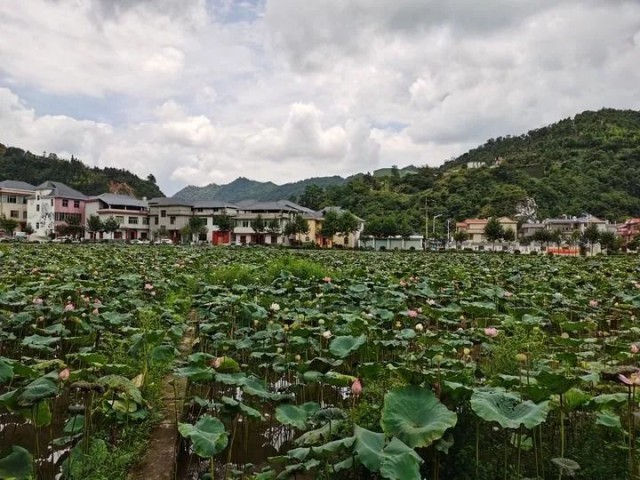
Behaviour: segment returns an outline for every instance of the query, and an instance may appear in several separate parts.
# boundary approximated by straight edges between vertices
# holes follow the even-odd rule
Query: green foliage
[[[87,195],[98,195],[111,191],[110,187],[114,184],[120,184],[130,187],[136,196],[149,198],[165,196],[154,182],[148,179],[144,180],[125,169],[89,167],[73,157],[69,160],[60,159],[53,154],[46,156],[40,156],[18,148],[10,147],[0,151],[0,179],[18,180],[38,185],[48,180],[62,182],[75,189]]]
[[[91,233],[98,232],[102,231],[104,228],[103,222],[101,220],[99,216],[95,215],[90,215],[88,219],[87,218],[87,223],[86,230]]]
[[[233,230],[234,226],[234,220],[231,216],[226,214],[221,214],[223,215],[218,215],[213,218],[213,224],[217,226],[219,231],[224,232],[229,232]]]
[[[17,228],[19,224],[15,219],[11,218],[6,218],[4,215],[0,217],[0,229],[4,230],[9,236],[13,235],[14,232]]]
[[[484,235],[487,240],[493,243],[500,240],[505,237],[505,232],[504,227],[500,223],[496,217],[491,217],[488,221],[484,229]]]

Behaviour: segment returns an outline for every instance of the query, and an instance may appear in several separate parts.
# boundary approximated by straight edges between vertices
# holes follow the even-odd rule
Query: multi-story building
[[[622,224],[617,227],[616,234],[624,239],[626,244],[631,241],[637,236],[640,235],[640,218],[631,218],[626,221]]]
[[[589,225],[596,225],[599,231],[603,232],[607,231],[607,221],[598,218],[590,215],[586,215],[582,217],[571,216],[566,216],[562,218],[554,218],[548,219],[543,222],[547,230],[558,230],[565,236],[569,236],[574,232],[583,233]]]
[[[192,210],[193,214],[204,219],[204,225],[207,230],[206,239],[214,245],[223,245],[231,243],[231,231],[221,231],[216,221],[217,217],[224,215],[231,216],[236,216],[238,212],[238,207],[234,205],[225,202],[212,200],[206,201],[194,201]]]
[[[477,244],[479,244],[487,242],[484,234],[484,230],[489,220],[487,219],[482,219],[474,218],[472,219],[467,219],[456,224],[457,231],[461,231],[467,233],[467,242]],[[501,217],[497,219],[505,231],[511,229],[516,236],[518,231],[518,226],[516,221],[507,217]]]
[[[0,217],[4,217],[8,219],[12,219],[18,222],[18,231],[23,231],[28,222],[28,211],[27,213],[28,198],[34,194],[35,187],[28,183],[19,181],[5,180],[0,183]]]
[[[43,237],[55,234],[55,226],[66,224],[71,220],[84,226],[85,220],[85,204],[87,196],[60,182],[47,181],[34,188],[32,195],[27,204],[27,221],[32,227],[36,236]]]
[[[189,219],[193,214],[193,202],[170,198],[166,198],[162,197],[149,200],[150,233],[153,239],[164,238],[169,238],[178,244],[182,236],[182,229],[189,225]]]
[[[110,194],[109,193],[90,198],[86,201],[85,214],[87,222],[91,216],[98,216],[103,223],[111,217],[117,221],[120,227],[113,235],[102,232],[86,232],[86,237],[92,239],[101,239],[105,238],[129,240],[145,240],[149,238],[149,208],[146,199],[141,200],[125,195]]]

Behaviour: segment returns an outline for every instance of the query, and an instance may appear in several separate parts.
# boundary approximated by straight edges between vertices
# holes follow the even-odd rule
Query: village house
[[[624,239],[625,243],[628,243],[633,240],[636,236],[640,235],[640,218],[631,218],[626,221],[622,224],[617,226],[616,234]]]
[[[34,230],[34,235],[38,237],[46,237],[55,233],[56,226],[67,224],[71,221],[76,222],[80,225],[85,225],[85,204],[87,196],[60,182],[46,181],[35,188],[27,202],[27,221]]]
[[[485,228],[489,220],[487,219],[472,218],[456,223],[456,230],[467,234],[467,239],[466,243],[473,244],[477,244],[488,243],[484,233]],[[512,230],[517,237],[518,226],[516,221],[507,217],[500,217],[497,221],[501,224],[505,231]]]
[[[182,234],[182,229],[188,225],[190,217],[193,215],[193,202],[170,198],[160,197],[149,200],[149,229],[151,237],[155,240],[162,238],[168,238],[176,243],[180,241]]]
[[[146,199],[137,199],[127,195],[120,195],[107,193],[94,197],[88,199],[85,204],[85,217],[87,220],[92,216],[98,216],[103,223],[112,216],[119,224],[119,229],[113,232],[113,237],[104,232],[86,232],[86,238],[94,240],[108,238],[118,240],[145,240],[149,238],[149,208]]]
[[[15,220],[18,224],[17,231],[23,231],[28,223],[28,213],[27,209],[28,203],[28,198],[34,194],[35,187],[29,183],[18,181],[6,180],[0,182],[0,218],[2,217]]]

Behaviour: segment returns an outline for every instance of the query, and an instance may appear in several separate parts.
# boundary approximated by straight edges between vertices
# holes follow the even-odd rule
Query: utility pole
[[[428,249],[429,227],[428,206],[428,201],[425,197],[425,231],[424,248],[426,252]]]

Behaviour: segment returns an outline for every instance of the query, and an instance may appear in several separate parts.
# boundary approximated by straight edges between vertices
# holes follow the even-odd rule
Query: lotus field
[[[153,246],[17,245],[0,249],[0,478],[36,478],[107,479],[126,478],[154,445],[152,431],[164,421],[181,441],[174,459],[168,458],[175,478],[422,479],[640,479],[638,443],[640,330],[636,317],[640,308],[640,266],[636,258],[623,256],[580,258],[456,253],[312,251],[274,249]],[[166,409],[166,397],[184,397],[183,407]]]

